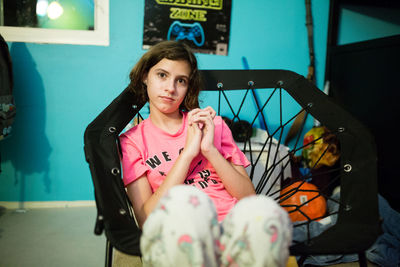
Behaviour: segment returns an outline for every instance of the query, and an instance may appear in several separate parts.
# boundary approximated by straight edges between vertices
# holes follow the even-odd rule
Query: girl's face
[[[179,112],[179,108],[187,92],[191,70],[189,63],[184,60],[171,60],[164,58],[151,68],[142,81],[147,85],[147,91],[150,107],[150,112],[160,112],[166,114],[170,114],[175,112]]]

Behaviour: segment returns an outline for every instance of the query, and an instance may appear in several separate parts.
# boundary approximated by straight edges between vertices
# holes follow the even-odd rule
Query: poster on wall
[[[143,35],[143,49],[147,49],[161,41],[166,40],[182,40],[192,47],[195,52],[200,53],[223,55],[227,56],[228,52],[230,28],[231,6],[231,0],[145,0],[144,30]]]

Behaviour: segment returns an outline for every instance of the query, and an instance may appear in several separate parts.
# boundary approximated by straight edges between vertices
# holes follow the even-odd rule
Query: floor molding
[[[82,207],[95,207],[95,201],[34,201],[18,202],[4,201],[0,201],[0,207],[3,207],[7,209],[25,209],[46,208],[61,208]]]

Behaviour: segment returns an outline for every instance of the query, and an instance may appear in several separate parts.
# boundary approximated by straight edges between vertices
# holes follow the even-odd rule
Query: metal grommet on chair
[[[218,82],[217,84],[217,88],[219,88],[219,89],[223,88],[223,83],[222,82]]]
[[[137,105],[133,104],[135,105],[132,105],[133,110],[134,109],[137,109]]]
[[[277,83],[278,86],[283,86],[284,82],[281,80],[280,79]]]
[[[119,174],[120,174],[120,170],[117,168],[115,167],[111,169],[111,173],[115,176]]]
[[[345,131],[345,128],[343,127],[339,127],[338,129],[338,133],[339,132],[341,133]]]
[[[352,168],[351,164],[345,164],[344,167],[343,166],[345,172],[351,172]]]
[[[110,127],[109,128],[109,132],[112,133],[116,132],[116,128],[112,126]]]
[[[253,87],[255,84],[255,82],[253,81],[248,81],[248,85],[251,87]]]
[[[121,208],[119,211],[120,214],[122,215],[126,215],[126,211],[125,210]]]

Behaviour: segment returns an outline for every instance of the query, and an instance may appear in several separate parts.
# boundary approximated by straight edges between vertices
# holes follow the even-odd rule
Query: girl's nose
[[[176,84],[174,80],[172,79],[171,78],[168,82],[166,88],[164,89],[170,93],[173,93],[176,89]]]

